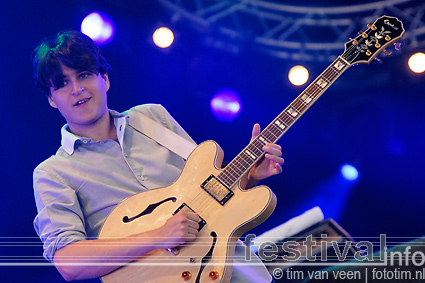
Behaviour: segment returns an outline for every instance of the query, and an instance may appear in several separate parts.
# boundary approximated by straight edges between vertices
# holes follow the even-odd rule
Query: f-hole
[[[169,201],[176,202],[177,200],[177,198],[173,197],[171,197],[154,204],[150,204],[147,208],[137,215],[132,217],[125,216],[123,217],[123,221],[124,223],[128,223],[133,221],[142,216],[147,215],[153,212],[156,208],[165,203]]]
[[[214,248],[217,240],[217,236],[216,232],[213,231],[209,234],[213,237],[213,241],[209,250],[206,255],[202,258],[200,269],[197,277],[195,283],[200,283],[200,278],[203,271],[207,263],[211,260]]]

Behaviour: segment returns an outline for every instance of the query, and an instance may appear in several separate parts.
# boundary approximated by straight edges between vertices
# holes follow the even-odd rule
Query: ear
[[[105,83],[105,87],[106,91],[108,91],[110,87],[110,83],[109,78],[107,73],[106,72],[103,76]]]
[[[51,95],[49,96],[48,97],[48,101],[51,107],[56,108],[58,108]]]

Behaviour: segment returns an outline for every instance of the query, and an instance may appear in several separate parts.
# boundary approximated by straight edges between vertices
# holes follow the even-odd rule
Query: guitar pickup
[[[181,211],[188,212],[190,212],[197,213],[192,209],[185,203],[184,203],[172,214],[174,215]],[[198,221],[199,226],[198,231],[199,231],[206,225],[206,221],[200,216],[198,215],[200,219],[199,223]]]
[[[201,187],[211,196],[218,202],[222,205],[224,205],[234,194],[234,192],[229,189],[218,180],[214,175],[210,175],[207,180],[202,183]]]

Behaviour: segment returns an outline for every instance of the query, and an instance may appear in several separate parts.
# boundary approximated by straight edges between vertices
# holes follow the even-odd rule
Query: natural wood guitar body
[[[192,275],[186,282],[229,282],[231,274],[235,243],[241,235],[261,223],[270,216],[276,205],[276,197],[269,188],[262,186],[247,190],[243,190],[238,187],[232,189],[234,194],[223,206],[199,186],[210,176],[219,174],[223,156],[223,152],[215,142],[209,141],[201,144],[190,155],[179,179],[169,187],[147,191],[133,196],[120,203],[110,214],[102,227],[99,238],[118,237],[124,237],[151,230],[161,227],[182,205],[186,204],[205,220],[206,224],[200,231],[196,240],[180,247],[178,254],[174,255],[170,250],[156,250],[101,278],[105,283],[118,282],[183,282],[182,275],[186,271]],[[124,217],[134,217],[149,208],[154,208],[152,212],[139,217],[128,223],[123,222]],[[218,273],[218,278],[214,280],[209,279],[209,274],[214,271]]]

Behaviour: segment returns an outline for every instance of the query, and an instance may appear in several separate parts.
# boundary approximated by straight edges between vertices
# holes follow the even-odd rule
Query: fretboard
[[[319,76],[276,118],[249,144],[227,165],[223,171],[218,174],[217,179],[230,189],[235,185],[244,174],[248,172],[255,163],[264,156],[265,153],[262,149],[266,143],[276,143],[283,135],[329,87],[343,72],[351,66],[349,63],[340,57],[339,57]]]

